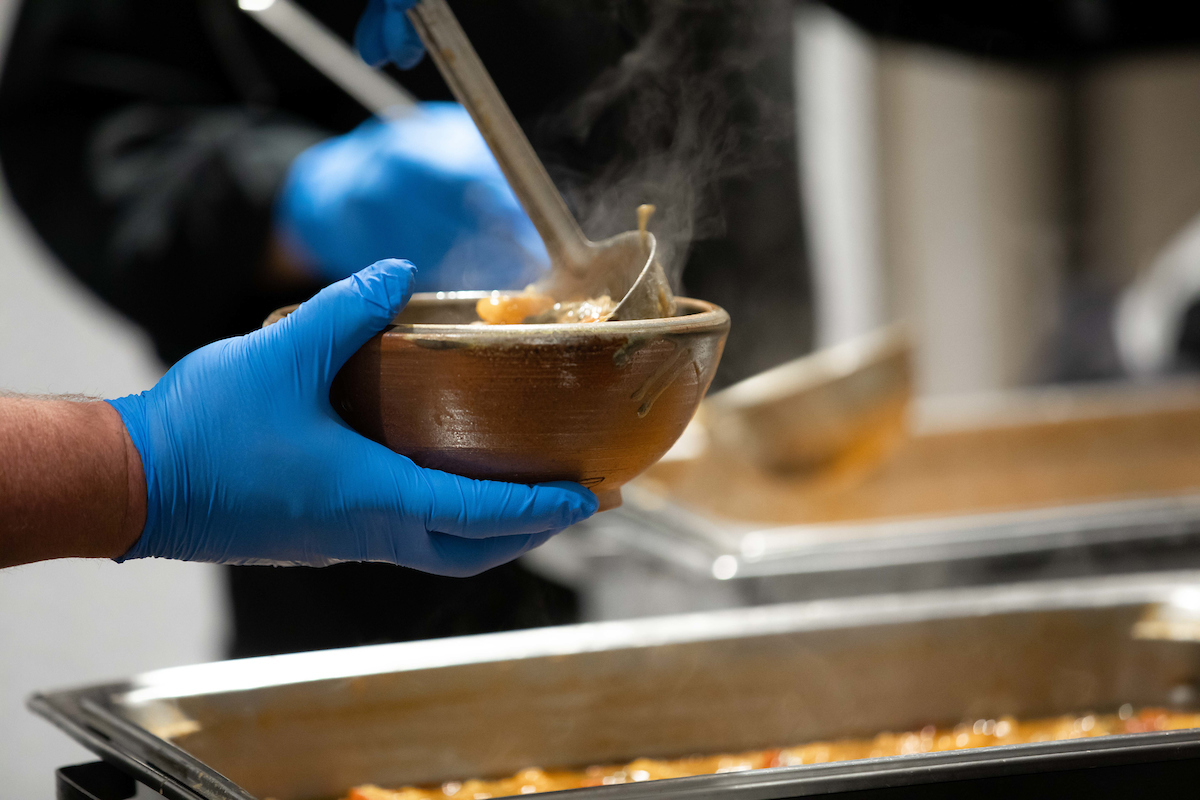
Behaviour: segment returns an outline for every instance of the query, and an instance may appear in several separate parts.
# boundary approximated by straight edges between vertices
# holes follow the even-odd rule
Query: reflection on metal
[[[1134,626],[1133,636],[1140,639],[1191,642],[1200,642],[1200,586],[1184,588],[1172,593],[1168,601],[1150,606]]]

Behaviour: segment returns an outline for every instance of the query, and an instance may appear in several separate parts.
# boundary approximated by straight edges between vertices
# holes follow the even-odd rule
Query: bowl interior
[[[482,291],[466,292],[416,293],[407,306],[395,319],[395,324],[408,325],[432,324],[437,325],[463,325],[484,326],[475,311],[477,302],[491,293]],[[714,307],[706,303],[688,298],[676,298],[678,302],[675,318],[711,312]],[[656,320],[637,320],[628,322],[607,322],[584,325],[570,323],[553,326],[566,329],[581,329],[597,326],[627,325],[641,323],[652,323]],[[520,327],[531,328],[535,326],[485,326],[494,329],[506,328],[513,329]],[[547,327],[539,324],[538,328]]]
[[[467,326],[477,329],[514,332],[554,330],[603,333],[638,328],[672,326],[674,320],[683,317],[712,317],[712,322],[719,325],[727,316],[724,311],[707,302],[679,296],[675,297],[677,309],[674,318],[575,324],[503,325],[485,325],[475,312],[477,301],[492,294],[484,291],[456,292],[416,293],[394,321],[392,325],[412,325]],[[298,305],[281,307],[266,318],[264,327],[278,321],[297,309]]]

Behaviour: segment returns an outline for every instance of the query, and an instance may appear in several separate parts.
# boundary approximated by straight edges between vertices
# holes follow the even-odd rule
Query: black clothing
[[[446,578],[377,562],[314,568],[236,567],[225,571],[231,594],[236,635],[228,655],[232,658],[509,630],[575,622],[578,618],[578,601],[574,592],[538,577],[513,562],[468,579]]]
[[[922,42],[988,58],[1029,63],[1060,64],[1120,54],[1194,45],[1200,37],[1200,8],[1187,3],[1139,0],[1015,0],[968,3],[944,0],[824,0],[828,4],[874,34],[901,40]]]
[[[300,299],[319,287],[302,287],[299,296],[271,297],[255,281],[268,238],[271,202],[289,163],[301,150],[328,135],[326,127],[353,125],[363,114],[332,90],[311,109],[326,109],[322,115],[303,118],[272,107],[247,104],[244,93],[266,94],[231,74],[209,43],[210,10],[226,17],[240,12],[227,3],[68,0],[34,0],[23,5],[0,82],[0,160],[13,196],[41,236],[72,271],[102,297],[147,328],[168,364],[205,343],[255,328],[272,304]],[[245,47],[265,46],[242,24]],[[303,69],[283,58],[292,75]]]

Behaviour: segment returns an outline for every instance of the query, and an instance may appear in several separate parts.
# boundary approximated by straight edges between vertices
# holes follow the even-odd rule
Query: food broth
[[[871,739],[840,740],[743,753],[668,759],[640,758],[626,764],[590,767],[580,770],[545,770],[532,767],[502,779],[454,781],[431,787],[407,787],[391,790],[369,785],[353,788],[343,800],[486,800],[490,798],[616,784],[779,767],[1015,744],[1086,738],[1119,734],[1200,728],[1200,713],[1176,712],[1150,708],[1136,712],[1126,704],[1115,714],[1068,715],[1022,722],[1010,717],[981,720],[941,729],[931,726],[903,733],[882,733]]]

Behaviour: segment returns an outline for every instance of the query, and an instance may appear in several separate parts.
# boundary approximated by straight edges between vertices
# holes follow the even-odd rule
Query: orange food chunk
[[[510,293],[492,292],[489,296],[478,301],[476,307],[476,311],[481,320],[490,324],[519,324],[529,317],[538,315],[550,310],[556,302],[549,296],[527,290],[520,293]]]

